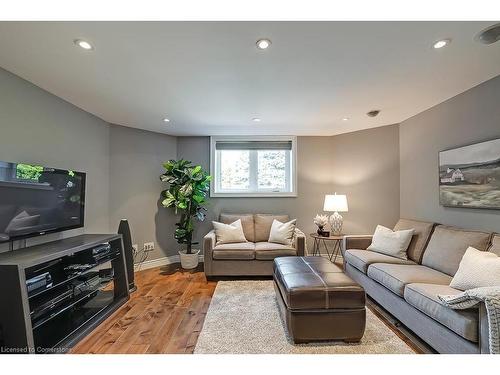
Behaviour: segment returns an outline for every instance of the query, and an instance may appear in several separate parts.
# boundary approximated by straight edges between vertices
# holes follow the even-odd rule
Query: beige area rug
[[[314,353],[335,354],[414,354],[413,350],[367,308],[367,329],[361,342],[354,344],[347,344],[342,341],[311,344],[303,344],[295,345],[288,336],[279,313],[272,281],[255,281],[220,281],[217,285],[201,332],[195,350],[196,354],[206,353],[215,354],[310,354]]]

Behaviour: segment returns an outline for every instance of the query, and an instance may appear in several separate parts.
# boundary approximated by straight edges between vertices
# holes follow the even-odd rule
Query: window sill
[[[211,198],[239,198],[243,197],[250,198],[274,198],[293,197],[297,197],[297,192],[293,192],[273,193],[269,192],[263,193],[219,193],[211,192],[210,195]]]

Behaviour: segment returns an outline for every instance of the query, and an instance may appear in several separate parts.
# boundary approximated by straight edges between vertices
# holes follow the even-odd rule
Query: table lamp
[[[329,218],[332,234],[337,236],[341,235],[342,231],[343,221],[343,217],[338,212],[348,212],[348,207],[346,195],[337,195],[336,193],[333,195],[325,195],[324,206],[323,210],[327,212],[334,212]]]

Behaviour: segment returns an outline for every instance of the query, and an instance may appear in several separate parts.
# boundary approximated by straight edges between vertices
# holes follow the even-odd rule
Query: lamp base
[[[337,212],[333,212],[335,213],[331,215],[329,219],[332,233],[332,235],[338,236],[341,235],[342,231],[343,223],[343,217]]]

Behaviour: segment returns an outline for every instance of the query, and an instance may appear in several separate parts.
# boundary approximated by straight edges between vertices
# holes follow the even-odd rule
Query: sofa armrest
[[[479,348],[481,354],[491,354],[489,343],[489,325],[486,307],[484,303],[485,302],[481,302],[479,306]]]
[[[357,249],[366,250],[371,243],[372,241],[373,236],[371,235],[346,235],[343,239],[343,243],[342,250],[344,254],[345,250],[352,249]]]
[[[216,244],[216,237],[215,232],[216,231],[212,230],[204,236],[203,241],[204,266],[204,271],[207,276],[212,276],[212,263],[213,259],[212,252]]]
[[[300,230],[296,230],[295,235],[294,246],[295,250],[296,248],[297,256],[304,256],[305,254],[306,241],[306,237],[304,233]]]

